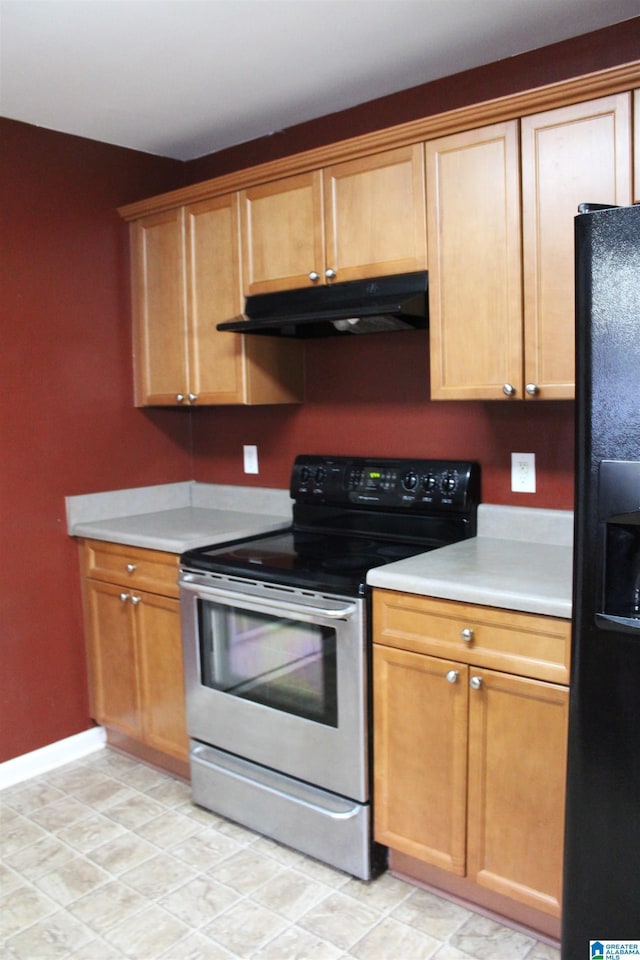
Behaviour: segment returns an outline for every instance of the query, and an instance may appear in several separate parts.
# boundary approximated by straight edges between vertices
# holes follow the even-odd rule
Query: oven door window
[[[330,626],[309,623],[279,615],[266,614],[207,600],[199,600],[201,681],[206,686],[229,695],[261,704],[270,708],[337,728],[337,682],[336,629]]]

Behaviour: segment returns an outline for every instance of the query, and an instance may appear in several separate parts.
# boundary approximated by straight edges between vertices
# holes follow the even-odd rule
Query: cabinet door
[[[414,145],[330,166],[324,172],[324,198],[327,268],[335,272],[337,282],[427,269],[424,169],[423,145]]]
[[[186,298],[183,212],[179,209],[153,215],[134,222],[131,227],[135,378],[135,405],[176,405],[188,394],[186,342]]]
[[[562,871],[567,730],[568,724],[568,688],[470,667],[470,675],[481,680],[481,688],[469,690],[469,755],[468,876],[478,884],[555,917],[560,915]]]
[[[431,395],[433,399],[506,399],[505,384],[513,388],[513,397],[522,397],[522,303],[518,131],[516,120],[434,140],[426,144],[431,370]]]
[[[569,398],[574,396],[574,334],[575,312],[574,287],[574,220],[579,202],[592,202],[623,205],[631,202],[631,94],[625,93],[522,118],[521,124],[525,329],[525,377],[527,397]]]
[[[100,723],[118,730],[125,735],[139,739],[142,732],[140,713],[140,697],[131,595],[123,588],[113,584],[86,579],[84,587],[85,617],[91,712],[92,717]]]
[[[188,289],[189,369],[189,389],[197,398],[196,403],[244,403],[243,352],[243,338],[237,334],[217,331],[216,325],[241,313],[239,201],[236,193],[190,205],[185,209]]]
[[[377,841],[416,858],[459,875],[464,875],[465,845],[468,686],[465,681],[467,668],[455,662],[392,649],[374,643],[374,836]]]
[[[188,750],[180,621],[180,601],[152,594],[141,593],[135,609],[135,622],[141,693],[143,733],[145,743],[163,752],[184,760],[188,759]]]
[[[322,216],[322,184],[320,172],[316,171],[249,188],[241,193],[242,248],[243,252],[243,288],[246,295],[303,287],[324,280],[324,242]],[[314,273],[319,278],[315,281],[310,278]]]

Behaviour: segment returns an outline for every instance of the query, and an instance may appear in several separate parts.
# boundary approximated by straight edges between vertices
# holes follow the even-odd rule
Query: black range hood
[[[419,271],[397,275],[317,286],[274,293],[254,295],[246,298],[244,315],[216,325],[218,330],[269,336],[297,338],[313,338],[418,329],[427,327],[427,271]]]

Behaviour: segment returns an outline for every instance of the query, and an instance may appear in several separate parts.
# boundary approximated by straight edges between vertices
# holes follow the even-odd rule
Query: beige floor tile
[[[374,881],[368,882],[353,878],[349,878],[340,888],[341,892],[374,909],[386,912],[396,907],[415,892],[415,887],[385,872]]]
[[[125,802],[129,799],[135,797],[138,792],[133,790],[125,784],[111,777],[105,777],[100,780],[77,790],[72,795],[78,800],[92,807],[94,811],[104,812],[116,804]]]
[[[22,883],[11,891],[0,897],[0,943],[48,915],[55,913],[59,910],[59,905],[54,901],[30,885]]]
[[[106,930],[116,925],[126,918],[143,910],[147,904],[146,899],[129,887],[117,881],[112,880],[89,895],[84,897],[69,905],[68,910],[75,917],[80,920],[96,935],[104,936]]]
[[[8,956],[20,960],[65,960],[72,953],[92,939],[91,932],[80,922],[64,911],[60,911],[36,923],[7,941]]]
[[[119,876],[122,882],[132,887],[148,900],[156,900],[192,879],[196,876],[197,871],[182,861],[163,853],[159,853]]]
[[[5,858],[5,862],[16,871],[26,878],[32,881],[61,866],[75,856],[75,851],[52,835],[45,834],[43,838],[20,849]]]
[[[175,917],[155,905],[151,905],[105,932],[104,939],[118,949],[129,960],[154,960],[170,949],[191,931]]]
[[[82,856],[75,856],[59,867],[36,880],[35,884],[40,890],[59,904],[65,906],[94,891],[110,880],[110,876],[96,865]]]
[[[136,832],[145,839],[163,849],[168,849],[198,832],[201,828],[195,821],[183,815],[176,810],[163,808],[159,816],[136,828]]]
[[[255,953],[253,960],[307,960],[338,960],[344,956],[343,951],[334,945],[322,940],[296,925],[287,929]]]
[[[526,960],[560,960],[560,951],[555,948],[554,947],[542,942],[536,942],[531,952],[526,955]]]
[[[87,856],[104,869],[115,875],[119,875],[156,855],[158,851],[156,847],[134,834],[126,831],[114,839],[91,851]]]
[[[209,870],[219,862],[225,859],[238,851],[239,847],[233,840],[220,834],[216,831],[211,829],[205,829],[182,841],[170,848],[171,854],[203,871]]]
[[[229,888],[206,876],[198,876],[160,899],[159,905],[177,917],[186,924],[192,927],[202,927],[232,905],[237,902],[237,895]]]
[[[235,956],[218,944],[199,932],[194,932],[171,947],[168,952],[162,955],[158,960],[236,960]]]
[[[413,889],[409,896],[393,910],[393,916],[396,920],[416,928],[438,940],[445,940],[455,933],[471,915],[470,911],[446,899],[420,889]]]
[[[111,819],[99,813],[94,813],[89,816],[58,831],[57,836],[60,840],[69,845],[79,852],[86,854],[123,834],[124,828]]]
[[[412,960],[427,960],[432,957],[439,944],[435,939],[423,933],[414,927],[409,927],[388,916],[380,922],[357,943],[351,947],[350,954],[360,960],[397,960],[397,958],[406,958]]]
[[[226,858],[222,863],[213,865],[209,872],[212,877],[242,895],[247,894],[256,889],[266,882],[277,883],[277,877],[286,869],[282,864],[250,847],[241,850]]]
[[[181,780],[165,778],[165,779],[147,789],[146,794],[161,803],[167,807],[177,807],[184,804],[191,804],[191,794],[190,785]]]
[[[134,793],[133,795],[108,807],[108,817],[116,822],[129,829],[137,829],[165,812],[165,808],[159,803],[143,793]]]
[[[319,937],[328,941],[346,951],[363,938],[375,925],[379,918],[377,912],[361,904],[339,892],[333,892],[319,904],[298,921],[298,925]]]
[[[283,931],[288,925],[287,920],[247,900],[243,900],[216,918],[204,928],[203,932],[232,953],[242,958],[249,957]]]
[[[276,877],[274,881],[268,881],[252,893],[251,899],[270,910],[279,914],[291,921],[297,920],[331,894],[331,888],[314,880],[294,868],[285,870]]]
[[[7,858],[16,852],[31,845],[38,840],[43,839],[47,836],[46,831],[24,816],[14,811],[10,811],[5,808],[0,819],[0,837],[1,849],[3,858]]]
[[[30,814],[30,818],[42,828],[50,832],[56,832],[92,815],[94,810],[89,806],[68,795],[61,794],[61,798],[38,809]]]
[[[450,943],[478,960],[523,960],[530,951],[534,943],[534,939],[509,928],[503,926],[483,916],[471,914],[457,932],[450,937]]]
[[[3,791],[1,795],[3,804],[7,804],[14,811],[27,815],[38,810],[43,806],[56,801],[64,797],[64,793],[39,777],[25,784],[18,784]]]

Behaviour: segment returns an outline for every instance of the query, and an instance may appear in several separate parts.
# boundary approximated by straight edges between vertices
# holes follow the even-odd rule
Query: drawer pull
[[[472,676],[469,681],[469,684],[472,689],[478,690],[481,688],[483,681],[481,677],[477,676]]]
[[[121,593],[120,594],[120,599],[122,603],[125,603],[129,598],[129,594],[125,593],[127,592],[123,592]]]
[[[128,573],[131,574],[137,569],[137,565],[133,563],[128,563],[126,567]]]
[[[472,642],[474,638],[474,630],[470,628],[464,628],[460,634],[463,640],[468,643]]]
[[[136,606],[140,603],[141,599],[141,597],[134,595],[131,597],[131,601],[134,606]]]
[[[458,681],[459,675],[459,671],[453,669],[448,671],[446,675],[446,679],[449,683],[454,684]]]

